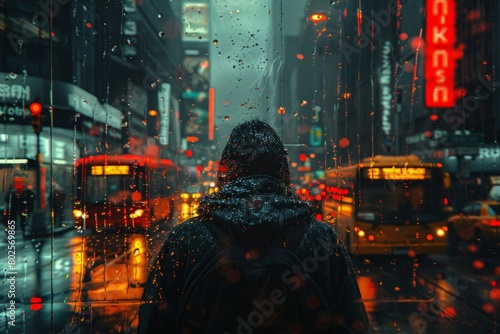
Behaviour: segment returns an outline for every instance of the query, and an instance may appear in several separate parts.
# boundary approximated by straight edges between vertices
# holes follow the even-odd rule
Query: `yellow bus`
[[[447,235],[446,220],[449,211],[446,190],[448,183],[439,164],[423,163],[415,154],[406,156],[377,156],[364,159],[358,164],[327,171],[325,176],[326,192],[323,202],[323,216],[327,222],[333,224],[337,232],[351,254],[358,255],[407,255],[411,257],[419,255],[446,253]]]

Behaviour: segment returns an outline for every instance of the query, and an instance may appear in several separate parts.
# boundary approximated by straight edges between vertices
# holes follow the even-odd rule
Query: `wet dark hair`
[[[220,159],[217,177],[220,185],[230,182],[238,178],[256,175],[265,175],[273,177],[282,181],[287,187],[290,183],[290,172],[288,164],[288,155],[281,139],[274,129],[267,123],[257,119],[242,123],[236,126],[231,133]]]

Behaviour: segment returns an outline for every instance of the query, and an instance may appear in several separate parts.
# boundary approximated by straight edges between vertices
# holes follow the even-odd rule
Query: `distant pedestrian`
[[[58,227],[62,226],[65,217],[64,216],[66,196],[63,188],[59,184],[54,182],[53,185],[53,190],[52,195],[50,199],[53,207],[54,217],[54,224]]]
[[[7,219],[10,221],[15,221],[16,227],[21,229],[23,236],[25,236],[28,222],[30,221],[32,210],[33,212],[36,197],[35,193],[30,189],[25,186],[24,179],[21,177],[14,177],[10,190],[5,197],[6,208],[7,212]]]

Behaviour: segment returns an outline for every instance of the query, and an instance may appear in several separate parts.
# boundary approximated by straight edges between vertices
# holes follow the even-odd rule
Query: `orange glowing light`
[[[343,148],[347,148],[349,146],[350,142],[348,138],[341,138],[339,141],[339,147]]]
[[[430,115],[430,120],[433,121],[437,121],[439,118],[439,116],[435,114],[431,114],[433,115]]]
[[[452,307],[446,307],[444,310],[445,317],[446,316],[452,318],[454,318],[456,315],[456,310]]]
[[[152,109],[150,110],[149,110],[148,114],[152,117],[154,117],[158,115],[158,114],[157,110]]]
[[[315,14],[310,15],[309,20],[310,18],[310,21],[315,23],[325,21],[327,19],[326,15],[318,13],[313,13]]]
[[[299,54],[296,55],[297,59],[302,60],[304,59],[304,55],[299,53]]]

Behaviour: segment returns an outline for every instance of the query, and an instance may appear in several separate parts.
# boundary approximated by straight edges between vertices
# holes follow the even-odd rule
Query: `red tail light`
[[[491,219],[488,223],[489,226],[492,227],[500,227],[500,220],[496,219]]]
[[[41,309],[42,307],[42,298],[35,296],[30,298],[30,304],[31,302],[30,309],[33,311],[37,311]]]

